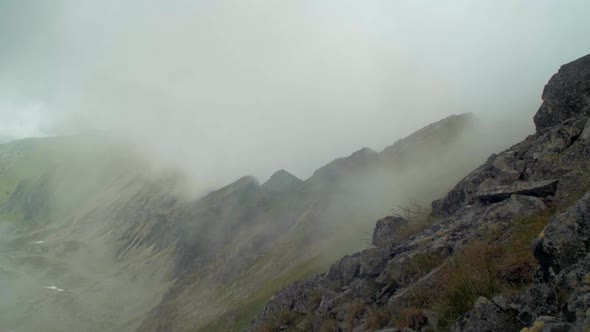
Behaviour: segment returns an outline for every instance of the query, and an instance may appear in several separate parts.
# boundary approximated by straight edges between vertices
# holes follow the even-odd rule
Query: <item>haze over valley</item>
[[[287,2],[253,1],[89,2],[68,0],[48,1],[0,1],[0,331],[375,331],[385,327],[463,331],[481,326],[469,320],[469,310],[479,297],[508,296],[575,277],[556,263],[563,247],[551,251],[539,233],[555,216],[574,206],[588,189],[585,176],[588,105],[588,60],[590,46],[587,42],[589,5],[583,1],[454,1],[450,4],[433,1],[309,1]],[[526,259],[508,262],[517,276],[498,273],[497,290],[461,296],[468,303],[447,316],[448,303],[405,301],[419,287],[445,289],[444,266],[454,266],[474,240],[515,245],[501,252],[523,253]],[[546,315],[575,329],[587,321],[566,311],[533,308],[524,294],[511,307],[498,305],[509,316],[518,310],[518,323],[487,319],[497,326],[527,328]],[[548,217],[516,240],[513,224],[541,215]],[[561,239],[561,229],[548,226],[550,239]],[[587,272],[582,260],[572,263],[579,275]],[[519,289],[501,283],[509,277],[518,279]],[[583,296],[568,288],[570,305]],[[406,268],[415,257],[424,258],[420,267]],[[532,239],[547,246],[528,250]],[[569,220],[586,220],[576,215]]]

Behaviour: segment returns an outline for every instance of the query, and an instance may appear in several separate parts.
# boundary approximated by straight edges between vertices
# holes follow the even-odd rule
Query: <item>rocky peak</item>
[[[311,179],[315,180],[335,182],[344,177],[350,175],[354,172],[371,170],[371,167],[391,168],[402,162],[409,164],[418,160],[433,160],[440,156],[436,153],[442,151],[474,123],[475,117],[471,112],[457,115],[451,115],[427,126],[385,148],[381,153],[366,147],[359,150],[344,158],[336,159],[316,171]],[[440,149],[435,148],[433,153],[433,146],[440,147]]]
[[[287,171],[282,169],[275,172],[270,178],[270,179],[263,184],[260,189],[267,192],[283,192],[298,185],[302,183],[303,181]]]
[[[344,158],[340,158],[336,159],[315,171],[313,175],[310,179],[311,182],[318,183],[334,183],[352,173],[349,172],[361,171],[366,169],[377,162],[379,157],[378,153],[368,148],[363,148]]]
[[[578,116],[588,116],[590,113],[590,54],[562,66],[557,73],[553,75],[545,87],[542,95],[543,103],[534,117],[534,121],[537,131],[562,123],[564,120]]]
[[[404,218],[400,216],[388,216],[384,218],[377,221],[372,237],[372,244],[376,247],[385,247],[394,243],[399,232],[401,228],[406,227],[409,221]]]
[[[407,151],[413,151],[420,147],[429,146],[432,142],[437,142],[445,144],[457,136],[457,134],[469,127],[475,120],[473,113],[463,113],[456,115],[451,115],[441,120],[431,124],[423,128],[385,148],[381,154],[385,156],[396,156]]]
[[[212,192],[208,193],[203,199],[210,201],[214,201],[219,199],[233,195],[239,196],[249,192],[253,192],[260,186],[259,182],[255,177],[251,176],[245,176],[240,178],[232,183]]]

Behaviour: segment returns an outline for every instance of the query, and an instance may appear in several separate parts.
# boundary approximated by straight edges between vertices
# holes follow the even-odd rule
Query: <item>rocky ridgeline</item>
[[[534,118],[537,131],[523,141],[500,153],[490,156],[486,162],[463,179],[443,198],[432,203],[432,215],[428,218],[407,218],[392,216],[378,221],[373,236],[374,247],[343,258],[331,266],[328,272],[310,280],[297,282],[279,291],[251,324],[250,331],[288,330],[293,331],[430,331],[442,329],[457,331],[506,331],[526,329],[533,331],[588,331],[590,327],[590,192],[590,175],[588,168],[590,161],[590,55],[563,66],[550,80],[543,92],[543,103]],[[449,312],[450,294],[444,292],[449,283],[457,283],[461,259],[474,257],[472,267],[477,268],[478,257],[486,255],[491,263],[517,257],[519,233],[535,231],[531,239],[525,238],[525,251],[534,265],[525,259],[505,265],[501,270],[490,267],[492,284],[489,291],[472,291],[481,285],[466,286],[465,294],[477,295],[463,312]],[[537,231],[533,220],[545,220]],[[467,296],[459,296],[458,303]],[[486,243],[478,248],[476,243]],[[482,272],[474,270],[474,276]],[[502,288],[499,284],[511,286]]]

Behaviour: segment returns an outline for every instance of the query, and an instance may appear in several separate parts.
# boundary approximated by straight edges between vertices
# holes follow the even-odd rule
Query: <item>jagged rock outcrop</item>
[[[427,291],[440,288],[444,271],[470,244],[495,234],[495,242],[514,240],[512,232],[519,221],[539,218],[556,210],[567,208],[565,212],[553,216],[534,242],[534,252],[539,267],[526,264],[512,267],[494,277],[528,286],[522,291],[488,298],[481,295],[454,325],[445,327],[455,331],[517,331],[525,327],[535,331],[584,331],[590,324],[590,219],[589,215],[590,192],[580,199],[590,188],[590,176],[587,172],[590,161],[590,55],[563,66],[550,80],[543,93],[544,102],[535,116],[536,132],[521,142],[500,153],[490,156],[487,161],[454,186],[445,197],[432,203],[433,222],[402,239],[395,237],[408,220],[390,217],[379,220],[372,237],[375,247],[346,257],[334,264],[326,274],[317,276],[305,284],[293,284],[269,302],[265,310],[251,323],[250,331],[258,331],[277,318],[278,312],[305,306],[308,312],[299,315],[299,322],[312,331],[356,331],[405,328],[428,331],[438,327],[440,317],[428,309],[416,309],[410,313],[403,311],[414,306],[417,299],[423,304],[436,298],[436,292]],[[406,321],[379,319],[374,308],[383,308],[391,318],[404,313]],[[523,248],[532,256],[533,246],[527,247]],[[296,326],[284,325],[285,330]]]
[[[415,257],[425,258],[432,261],[433,268],[437,266],[469,240],[478,236],[486,225],[495,225],[499,227],[511,222],[517,218],[534,214],[546,209],[545,203],[537,197],[518,195],[513,195],[508,199],[492,205],[464,209],[452,217],[446,218],[430,226],[418,234],[400,243],[383,248],[369,249],[344,258],[333,265],[325,275],[311,280],[303,291],[296,283],[280,293],[281,297],[275,297],[253,324],[251,331],[258,331],[265,322],[276,317],[281,310],[301,304],[300,299],[307,299],[313,291],[323,295],[321,302],[321,310],[316,310],[311,317],[320,322],[326,318],[346,315],[346,304],[361,298],[368,306],[375,305],[385,306],[394,312],[408,305],[405,296],[416,283],[428,283],[428,279],[437,271],[423,271],[415,265]],[[280,306],[290,302],[290,306]],[[321,322],[314,325],[320,326]],[[299,298],[300,294],[306,294]]]
[[[496,181],[490,178],[483,182],[480,186],[478,192],[474,195],[481,201],[491,203],[498,202],[508,198],[513,195],[524,195],[544,198],[554,195],[557,189],[558,180],[526,181],[517,181],[508,185],[498,185]]]
[[[541,107],[534,117],[534,121],[538,131],[539,130],[558,125],[569,118],[590,115],[590,54],[571,63],[566,64],[562,66],[545,87],[542,97],[544,101]]]
[[[396,235],[399,231],[402,228],[408,224],[408,220],[402,217],[398,216],[389,216],[384,218],[377,221],[373,234],[372,239],[372,244],[377,247],[384,247],[391,244],[395,239]]]
[[[590,252],[590,194],[586,194],[582,199],[566,212],[554,218],[539,237],[535,245],[535,254],[539,261],[544,276],[548,278],[557,274],[581,260]]]
[[[503,298],[497,298],[490,300],[484,297],[479,297],[474,304],[472,310],[465,315],[455,328],[456,330],[468,332],[484,332],[507,331],[518,331],[520,326],[522,325],[516,318],[515,310],[508,308]]]
[[[585,184],[590,180],[583,170],[590,164],[590,152],[587,148],[588,140],[579,138],[585,135],[587,117],[569,119],[560,124],[537,133],[528,137],[524,141],[497,155],[492,155],[485,164],[481,166],[456,185],[445,198],[432,203],[433,214],[438,217],[449,216],[465,206],[479,203],[480,198],[489,199],[498,199],[512,193],[519,193],[547,198],[556,192],[554,199],[565,202],[572,196],[579,195],[580,184]],[[554,190],[555,184],[559,190]],[[491,193],[488,198],[485,193]]]

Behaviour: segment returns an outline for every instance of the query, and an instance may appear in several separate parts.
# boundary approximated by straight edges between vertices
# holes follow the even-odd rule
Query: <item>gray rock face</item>
[[[515,193],[543,197],[556,193],[557,200],[567,200],[570,193],[579,192],[580,185],[590,181],[590,175],[585,174],[583,170],[590,166],[590,151],[587,140],[580,139],[589,118],[573,118],[542,132],[527,137],[524,141],[497,155],[493,155],[481,166],[471,173],[461,181],[443,198],[432,203],[433,216],[443,217],[452,215],[462,207],[472,205],[505,199],[509,195]]]
[[[314,290],[318,289],[319,285],[316,280],[311,280],[307,281],[298,281],[287,287],[282,289],[274,295],[272,299],[269,303],[259,315],[257,320],[254,321],[250,329],[252,331],[258,331],[263,325],[265,321],[271,320],[279,315],[282,310],[286,308],[297,313],[305,313],[311,299]]]
[[[347,256],[342,259],[337,263],[332,265],[326,276],[327,279],[345,284],[349,283],[358,275],[360,268],[360,258],[358,254],[351,256]]]
[[[511,331],[520,331],[520,324],[517,319],[517,313],[515,310],[509,311],[502,308],[495,303],[484,297],[479,297],[475,303],[472,310],[463,317],[455,326],[452,330],[455,331],[478,332]]]
[[[551,222],[545,229],[535,244],[535,255],[539,261],[545,276],[548,277],[553,274],[556,274],[575,263],[587,255],[590,250],[590,194],[586,194],[582,199],[566,212],[553,218]]]
[[[545,102],[535,117],[537,132],[503,152],[490,156],[487,161],[464,178],[443,198],[432,203],[434,222],[423,230],[405,239],[396,239],[396,232],[410,221],[396,217],[388,217],[378,221],[373,234],[372,242],[376,247],[344,258],[332,266],[327,274],[315,280],[317,288],[326,295],[319,309],[311,314],[314,322],[312,331],[319,331],[323,321],[335,319],[342,329],[352,303],[361,299],[368,307],[375,306],[385,308],[393,317],[404,309],[415,307],[416,291],[426,290],[431,298],[440,282],[442,268],[454,254],[473,239],[486,237],[490,230],[507,229],[515,221],[547,210],[548,206],[569,207],[565,212],[555,216],[531,247],[540,266],[530,287],[518,293],[490,298],[480,297],[471,309],[451,329],[455,331],[518,331],[528,326],[535,331],[585,331],[590,325],[590,173],[586,172],[590,164],[590,55],[562,67],[547,85],[543,95]],[[418,330],[427,331],[435,326],[436,317],[427,318],[428,324],[422,324],[424,310],[418,308],[415,319],[410,325]],[[362,330],[369,314],[363,313],[345,329]],[[305,302],[305,295],[291,303],[276,299],[268,303],[269,307]],[[401,327],[389,322],[388,326],[394,331]]]
[[[527,182],[523,181],[519,181],[506,185],[498,185],[491,189],[486,190],[485,187],[479,190],[475,195],[480,201],[487,202],[496,202],[504,200],[515,194],[532,196],[544,198],[551,195],[554,195],[557,189],[557,180],[544,180],[542,181],[533,181]]]
[[[588,221],[590,202],[590,192],[565,212],[553,218],[535,242],[535,253],[540,265],[535,284],[525,291],[510,299],[504,301],[504,305],[484,306],[478,301],[470,312],[465,315],[456,327],[455,331],[472,331],[495,330],[490,328],[509,318],[512,325],[517,318],[515,327],[532,326],[531,330],[548,331],[582,331],[590,325],[590,248],[589,244],[590,225]]]
[[[298,178],[285,170],[279,170],[272,175],[268,181],[261,185],[260,189],[264,191],[272,193],[283,192],[287,191],[303,183],[303,181]]]
[[[409,299],[415,286],[419,284],[423,288],[436,288],[435,279],[438,265],[470,239],[479,235],[486,225],[496,225],[500,227],[517,219],[546,209],[546,205],[540,198],[522,195],[512,195],[508,199],[494,204],[462,209],[454,216],[441,220],[410,239],[381,248],[373,248],[345,257],[331,266],[326,274],[313,280],[313,284],[296,283],[280,291],[268,305],[263,313],[253,323],[251,331],[256,331],[256,327],[283,309],[300,312],[302,306],[308,305],[311,292],[315,290],[325,294],[319,306],[312,315],[315,322],[313,331],[319,331],[322,322],[331,317],[345,317],[348,304],[360,298],[366,302],[367,306],[380,305],[387,307],[393,313],[409,306]],[[413,263],[415,256],[430,257],[434,263],[432,269],[425,271],[415,270]]]
[[[408,224],[408,220],[402,217],[396,216],[389,216],[384,218],[377,221],[376,226],[373,233],[372,240],[372,244],[377,247],[384,247],[393,243],[396,239],[396,235],[400,229]]]
[[[586,116],[590,115],[590,55],[588,55],[562,66],[545,87],[542,97],[544,102],[534,117],[534,121],[538,131],[561,123],[567,119],[576,116]]]

